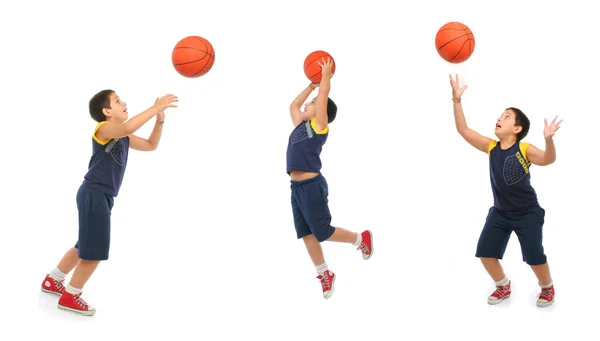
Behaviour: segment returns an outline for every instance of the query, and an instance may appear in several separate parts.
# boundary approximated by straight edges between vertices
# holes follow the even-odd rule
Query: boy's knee
[[[315,238],[320,242],[323,242],[330,238],[334,231],[334,228],[330,226],[329,227],[320,229],[314,233]]]

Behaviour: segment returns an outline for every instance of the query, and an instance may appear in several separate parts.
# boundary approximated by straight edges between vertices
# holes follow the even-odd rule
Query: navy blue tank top
[[[125,137],[117,139],[109,139],[105,141],[101,141],[96,137],[96,133],[99,127],[108,122],[104,121],[99,123],[96,127],[92,136],[93,152],[88,167],[88,171],[84,177],[83,185],[90,188],[96,189],[109,195],[115,197],[117,196],[123,179],[128,159],[129,141],[129,137]]]
[[[316,117],[308,121],[303,121],[299,124],[295,128],[290,135],[287,150],[287,174],[293,171],[314,172],[320,172],[322,165],[320,158],[320,154],[328,136],[329,126],[321,131],[316,132]]]
[[[502,151],[499,141],[492,141],[489,146],[488,150],[489,158],[490,178],[494,199],[494,207],[501,211],[506,212],[516,211],[533,206],[538,205],[537,195],[530,182],[531,178],[530,169],[531,162],[527,160],[526,150],[530,143],[517,142],[507,149]]]

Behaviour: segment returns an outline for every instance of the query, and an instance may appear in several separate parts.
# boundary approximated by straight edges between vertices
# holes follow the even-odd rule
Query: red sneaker
[[[58,308],[61,309],[81,314],[87,316],[91,316],[95,314],[95,308],[90,306],[81,298],[81,294],[75,295],[71,294],[65,290],[63,294],[59,300],[58,304]]]
[[[553,285],[547,288],[542,288],[542,290],[540,294],[536,303],[537,307],[547,307],[553,304],[554,300],[555,292]]]
[[[60,296],[62,295],[65,289],[64,284],[64,280],[58,281],[51,277],[47,274],[41,286],[41,290],[48,293],[54,294]]]
[[[360,246],[356,249],[362,251],[362,256],[364,260],[367,260],[372,256],[373,252],[373,239],[372,232],[368,230],[366,230],[361,233],[362,238],[362,242]]]
[[[500,303],[505,299],[509,298],[511,293],[511,283],[509,280],[509,283],[504,286],[497,286],[495,291],[488,298],[488,304],[494,305]]]
[[[323,293],[324,298],[327,299],[331,297],[334,291],[334,284],[336,276],[335,275],[332,271],[328,270],[326,270],[323,275],[316,276],[321,282]]]

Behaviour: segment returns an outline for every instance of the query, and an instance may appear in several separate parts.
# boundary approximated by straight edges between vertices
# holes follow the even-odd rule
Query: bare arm
[[[456,80],[453,80],[451,75],[450,80],[453,91],[453,108],[456,127],[459,134],[471,145],[477,149],[487,154],[489,146],[492,141],[491,138],[483,136],[477,132],[468,127],[461,103],[461,97],[467,86],[460,88],[458,85],[458,76],[456,76]]]
[[[556,158],[556,150],[555,145],[553,139],[554,134],[560,127],[561,120],[557,123],[556,116],[549,126],[546,119],[545,122],[544,134],[546,145],[545,152],[532,145],[528,146],[526,151],[527,155],[527,159],[532,163],[540,166],[544,166],[549,165],[555,162]]]
[[[327,127],[328,123],[328,115],[327,110],[328,98],[330,90],[330,80],[332,76],[331,71],[333,61],[328,57],[323,63],[318,62],[322,69],[322,76],[321,81],[319,85],[319,89],[317,98],[316,109],[316,131],[322,131]]]
[[[132,135],[136,131],[153,117],[167,108],[172,107],[177,107],[171,103],[178,101],[177,97],[169,94],[163,97],[159,98],[153,106],[141,113],[133,117],[124,123],[110,122],[102,125],[95,134],[101,140],[105,140]]]
[[[148,139],[145,139],[132,134],[129,135],[130,139],[130,147],[137,150],[142,151],[152,151],[157,149],[162,133],[163,125],[157,120],[153,130]]]
[[[291,118],[293,122],[294,126],[296,126],[302,121],[302,117],[301,108],[310,94],[318,84],[311,83],[308,87],[303,90],[293,101],[290,105],[290,110]]]

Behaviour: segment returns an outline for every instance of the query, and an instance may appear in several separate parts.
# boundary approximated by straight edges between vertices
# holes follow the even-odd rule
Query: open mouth
[[[500,128],[502,127],[498,124],[496,124],[496,128]]]

